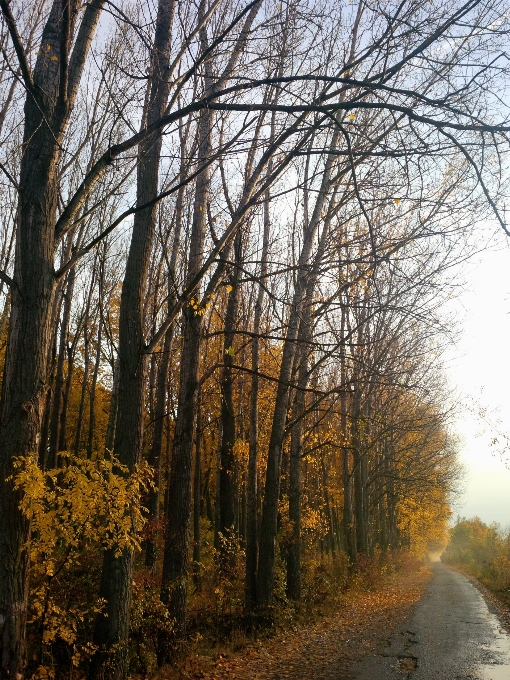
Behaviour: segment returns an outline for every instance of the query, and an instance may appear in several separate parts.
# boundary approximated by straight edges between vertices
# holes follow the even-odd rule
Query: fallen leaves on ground
[[[227,654],[216,659],[203,656],[194,656],[188,658],[176,677],[182,680],[197,678],[205,680],[224,680],[231,677],[240,680],[346,680],[354,663],[363,657],[386,646],[393,632],[403,625],[421,596],[430,577],[430,571],[425,568],[417,572],[397,575],[389,582],[375,591],[348,593],[340,599],[335,612],[316,621],[311,625],[280,632],[271,639],[252,644],[237,654]]]

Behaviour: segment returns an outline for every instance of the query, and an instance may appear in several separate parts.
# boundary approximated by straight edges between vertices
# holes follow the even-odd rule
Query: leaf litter
[[[228,652],[215,657],[191,655],[182,662],[179,668],[161,670],[158,674],[158,680],[191,680],[198,678],[205,680],[225,680],[229,678],[239,680],[348,680],[352,677],[353,667],[366,655],[383,652],[388,645],[390,637],[406,623],[430,578],[430,569],[423,568],[418,571],[394,575],[383,585],[371,591],[352,591],[338,597],[338,603],[333,611],[310,624],[279,631],[274,637],[251,643],[238,652]]]

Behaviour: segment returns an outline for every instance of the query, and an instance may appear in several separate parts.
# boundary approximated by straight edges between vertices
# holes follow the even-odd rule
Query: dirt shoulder
[[[348,680],[351,676],[351,668],[364,656],[375,653],[387,644],[388,634],[404,624],[423,593],[430,578],[430,571],[425,567],[416,572],[394,575],[376,590],[370,591],[352,592],[340,597],[333,613],[318,619],[311,626],[303,625],[292,630],[278,632],[273,638],[248,645],[239,652],[213,658],[202,656],[190,656],[178,671],[174,669],[166,674],[164,668],[158,675],[159,680],[202,678],[206,680],[219,680],[225,678],[234,678],[242,680]]]

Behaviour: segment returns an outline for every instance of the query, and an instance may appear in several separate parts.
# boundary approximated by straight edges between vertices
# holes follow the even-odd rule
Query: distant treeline
[[[452,531],[450,544],[442,556],[442,561],[459,567],[474,576],[492,590],[503,596],[505,600],[510,600],[508,589],[510,588],[510,531],[495,523],[488,525],[483,522],[477,517],[469,519],[459,517]]]

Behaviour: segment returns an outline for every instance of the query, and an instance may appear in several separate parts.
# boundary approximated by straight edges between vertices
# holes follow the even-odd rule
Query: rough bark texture
[[[135,213],[132,235],[121,296],[119,327],[117,413],[114,446],[114,453],[131,473],[142,456],[146,366],[143,310],[149,265],[155,230],[155,206]],[[90,678],[123,678],[126,674],[127,651],[133,568],[133,553],[126,548],[117,559],[110,550],[105,552],[100,595],[106,602],[105,610],[96,618],[94,641],[100,651],[94,656],[90,671]],[[162,116],[168,98],[169,84],[165,76],[168,67],[174,0],[159,0],[151,69],[150,92],[147,117],[148,124]],[[154,198],[158,190],[161,137],[157,132],[139,146],[137,176],[137,205],[143,205]]]
[[[63,88],[61,81],[61,59],[52,60],[50,56],[69,50],[69,40],[63,38],[63,33],[74,21],[77,11],[76,3],[67,6],[68,12],[63,12],[63,2],[55,0],[44,28],[41,43],[47,48],[39,52],[31,82],[26,82],[25,123],[19,183],[14,280],[11,295],[11,314],[0,409],[0,660],[2,677],[23,678],[26,662],[26,613],[28,590],[28,556],[25,547],[29,537],[29,524],[18,509],[19,496],[6,478],[13,473],[13,457],[37,451],[47,385],[48,349],[51,338],[52,305],[55,289],[54,265],[55,245],[54,233],[57,207],[57,182],[56,169],[63,137],[74,102],[84,63],[103,3],[93,0],[84,12],[69,64],[69,77]],[[69,25],[64,27],[64,15],[70,16]]]
[[[185,629],[191,512],[191,477],[197,390],[199,378],[199,353],[201,337],[202,319],[190,306],[183,313],[183,341],[180,368],[177,418],[175,427],[174,444],[168,489],[169,501],[166,530],[162,582],[162,599],[169,607],[171,615],[175,617],[178,635],[182,634]],[[197,178],[187,272],[187,281],[191,282],[201,267],[205,236],[205,220],[209,186],[209,173],[205,169]],[[203,162],[210,156],[212,116],[211,111],[203,111],[199,123],[199,140],[198,149],[199,163]]]
[[[201,319],[190,307],[186,309],[180,371],[180,388],[178,398],[179,409],[175,428],[174,445],[168,490],[169,501],[166,530],[162,582],[162,600],[168,605],[177,626],[176,634],[180,635],[185,631],[189,543],[190,539],[192,458],[196,402],[196,393],[198,385],[199,354]]]

